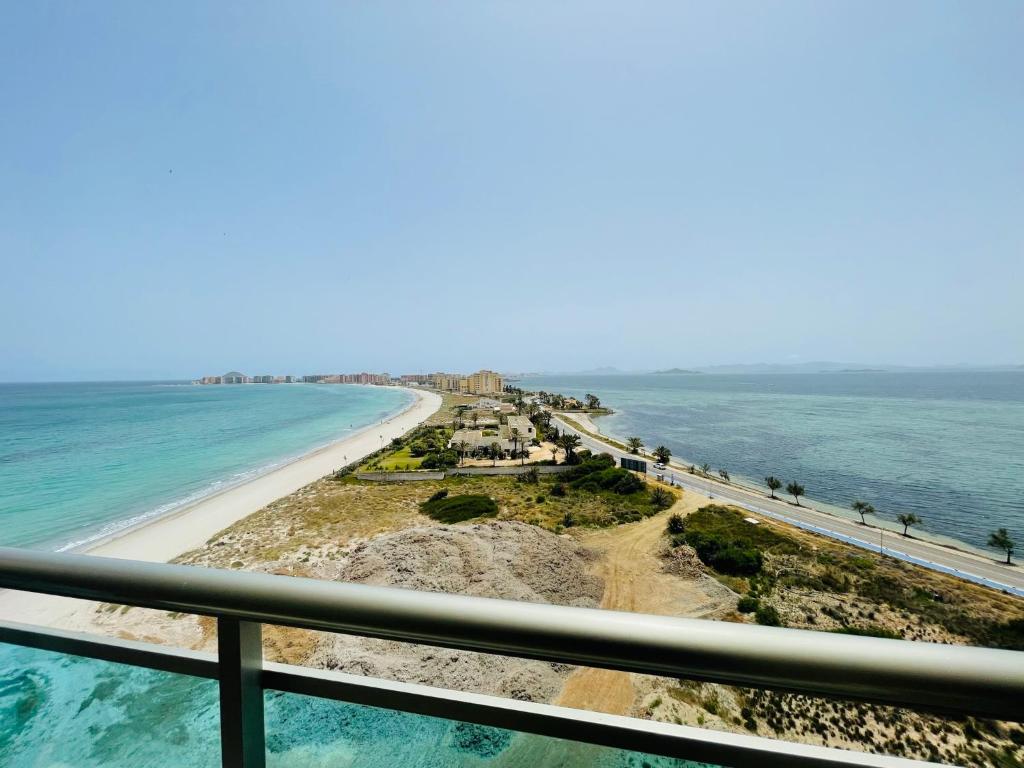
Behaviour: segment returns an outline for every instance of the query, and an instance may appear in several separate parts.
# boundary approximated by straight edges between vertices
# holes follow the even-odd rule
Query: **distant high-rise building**
[[[444,391],[480,395],[497,394],[503,392],[503,378],[498,374],[489,370],[482,370],[468,376],[458,374],[440,373],[430,374],[430,384],[437,389]]]

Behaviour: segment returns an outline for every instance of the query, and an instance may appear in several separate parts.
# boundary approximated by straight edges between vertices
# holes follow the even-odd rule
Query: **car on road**
[[[666,468],[665,464],[660,463],[656,463],[653,465],[655,469],[660,470],[665,470]]]

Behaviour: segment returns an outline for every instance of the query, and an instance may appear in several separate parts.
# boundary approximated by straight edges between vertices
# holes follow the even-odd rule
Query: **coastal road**
[[[673,463],[663,472],[652,470],[653,463],[648,459],[648,475],[653,478],[660,474],[684,489],[823,535],[872,551],[878,552],[1019,596],[1024,598],[1024,570],[1017,566],[1008,566],[990,558],[914,538],[906,538],[892,531],[868,526],[805,506],[798,506],[783,500],[774,500],[736,485],[690,475],[686,467]],[[638,458],[573,427],[557,415],[552,415],[560,430],[579,436],[583,447],[595,452],[609,453],[618,460],[622,458]]]

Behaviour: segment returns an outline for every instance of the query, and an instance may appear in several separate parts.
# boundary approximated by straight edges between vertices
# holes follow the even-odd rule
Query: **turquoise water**
[[[135,768],[142,766],[165,766],[169,768],[215,768],[220,765],[217,685],[211,681],[24,648],[0,647],[0,764],[8,768]],[[265,693],[267,764],[272,768],[459,768],[473,766],[532,768],[540,766],[582,768],[684,768],[692,763],[429,717],[276,692]]]
[[[82,545],[135,523],[167,512],[250,478],[380,420],[412,403],[413,396],[405,389],[340,385],[270,385],[198,386],[176,383],[111,383],[0,384],[0,545],[63,549]]]
[[[923,517],[925,531],[983,547],[990,530],[1007,526],[1020,542],[1024,535],[1024,373],[890,373],[860,372],[856,373],[774,375],[708,375],[559,376],[523,378],[520,386],[580,396],[591,391],[617,412],[597,421],[607,435],[642,437],[650,448],[663,443],[679,458],[698,464],[706,463],[757,484],[768,473],[805,484],[808,496],[846,510],[855,498],[871,502],[888,521],[906,511]]]

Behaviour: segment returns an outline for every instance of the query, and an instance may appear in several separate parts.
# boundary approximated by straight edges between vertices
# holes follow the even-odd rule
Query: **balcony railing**
[[[897,706],[934,713],[1018,721],[1024,717],[1024,654],[1011,651],[911,642],[499,600],[174,565],[0,548],[0,587],[54,595],[216,617],[219,651],[211,654],[37,627],[0,623],[0,642],[210,679],[218,682],[222,765],[249,768],[265,765],[264,690],[283,691],[644,753],[728,766],[921,766],[914,761],[636,719],[263,661],[262,624],[271,624],[608,669]]]

